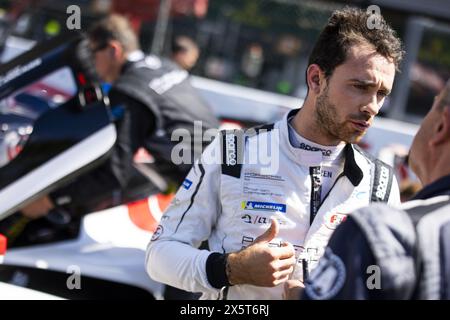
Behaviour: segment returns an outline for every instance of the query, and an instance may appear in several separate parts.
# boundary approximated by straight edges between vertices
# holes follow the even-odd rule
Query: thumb
[[[278,235],[279,231],[279,225],[277,221],[277,220],[272,218],[271,220],[271,224],[269,228],[263,234],[256,238],[255,243],[265,242],[269,242],[275,238]]]

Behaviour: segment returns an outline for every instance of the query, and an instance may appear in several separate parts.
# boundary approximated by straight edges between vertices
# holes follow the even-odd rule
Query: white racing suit
[[[237,132],[226,132],[212,142],[205,151],[200,160],[196,162],[165,213],[147,249],[146,270],[153,279],[189,291],[203,293],[202,299],[282,299],[283,285],[272,287],[259,287],[251,285],[241,285],[227,286],[223,280],[225,259],[216,258],[226,253],[238,251],[248,246],[270,226],[270,218],[274,217],[280,223],[280,233],[268,245],[280,246],[283,241],[293,245],[297,255],[306,258],[312,271],[323,253],[330,237],[337,226],[350,213],[359,207],[368,205],[372,201],[383,201],[396,205],[400,202],[397,182],[390,167],[366,154],[354,145],[347,144],[343,152],[345,157],[343,169],[328,194],[321,203],[316,201],[314,183],[311,167],[317,159],[300,156],[302,151],[292,146],[288,136],[288,120],[299,110],[293,110],[277,123],[264,126],[250,134],[241,135]],[[270,163],[252,159],[265,152]],[[197,249],[204,240],[208,240],[209,250]],[[222,275],[222,279],[217,279],[218,274]]]

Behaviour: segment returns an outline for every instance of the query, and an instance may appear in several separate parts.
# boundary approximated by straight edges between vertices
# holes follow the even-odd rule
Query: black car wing
[[[0,67],[0,160],[0,186],[0,220],[36,198],[53,190],[66,180],[80,174],[89,168],[96,165],[108,154],[116,140],[116,132],[111,120],[108,106],[96,77],[85,38],[76,32],[60,36],[37,46]],[[6,138],[12,136],[17,136],[18,145],[12,145]]]

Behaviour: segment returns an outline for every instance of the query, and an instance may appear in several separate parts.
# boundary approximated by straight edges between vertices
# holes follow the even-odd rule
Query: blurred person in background
[[[143,146],[155,161],[151,168],[170,185],[178,186],[189,171],[195,158],[202,154],[200,150],[194,149],[194,121],[200,121],[199,134],[210,128],[216,128],[220,125],[209,107],[190,84],[188,73],[171,61],[155,56],[146,56],[139,48],[137,37],[126,18],[118,15],[111,15],[95,24],[88,33],[89,45],[94,56],[95,67],[98,74],[103,81],[111,84],[109,97],[117,132],[117,140],[110,156],[101,166],[81,176],[71,183],[23,208],[22,213],[33,220],[45,215],[56,206],[66,206],[77,212],[85,213],[121,204],[131,200],[137,200],[133,191],[137,184],[139,198],[167,190],[163,190],[135,167],[134,158],[136,151]],[[180,141],[171,141],[171,134],[178,129],[183,129],[190,133],[191,141],[182,141],[182,152],[189,154],[191,163],[173,164],[171,157],[172,148]],[[196,136],[200,140],[200,149],[207,145],[210,141],[202,141],[202,137]]]
[[[195,164],[164,215],[148,247],[146,265],[149,275],[155,280],[192,292],[201,292],[204,299],[282,299],[283,283],[292,275],[298,256],[310,269],[314,268],[336,226],[357,208],[378,201],[399,204],[399,190],[392,168],[362,151],[355,145],[364,135],[392,89],[395,73],[403,54],[400,41],[390,26],[380,17],[380,28],[369,30],[367,26],[368,14],[362,10],[348,8],[334,12],[321,33],[310,58],[306,75],[309,91],[302,108],[290,111],[279,121],[248,132],[225,132],[210,145]],[[265,154],[274,166],[269,168],[258,155]],[[209,241],[209,250],[198,250],[200,242]],[[271,148],[261,149],[260,143],[271,140]],[[211,155],[220,155],[219,161],[211,161]]]
[[[172,52],[171,56],[172,60],[178,64],[182,68],[188,71],[190,71],[196,64],[200,54],[199,48],[195,42],[190,38],[186,36],[176,36],[172,42],[172,47],[171,45]]]
[[[246,85],[256,87],[260,79],[262,72],[264,61],[264,51],[262,46],[258,43],[251,43],[246,49],[243,54],[241,60],[240,69],[243,75],[243,77],[240,81]]]
[[[450,79],[446,86],[435,99],[433,105],[424,119],[411,147],[409,158],[409,165],[424,186],[410,201],[395,209],[384,204],[377,204],[358,210],[337,228],[330,240],[324,257],[320,260],[319,265],[311,274],[305,285],[297,280],[290,280],[286,285],[286,298],[317,299],[450,299],[450,115]]]

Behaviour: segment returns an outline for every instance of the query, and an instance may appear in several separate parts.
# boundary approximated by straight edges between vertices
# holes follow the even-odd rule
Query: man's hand
[[[285,282],[284,285],[283,299],[286,300],[297,300],[301,299],[301,296],[304,289],[304,285],[300,280],[292,279]]]
[[[267,231],[257,238],[253,244],[247,248],[238,252],[229,254],[227,262],[227,273],[229,282],[234,285],[239,284],[249,284],[257,286],[270,287],[276,286],[281,283],[288,280],[289,276],[293,271],[293,267],[295,263],[295,252],[293,246],[288,243],[283,243],[281,247],[269,247],[269,242],[275,238],[279,231],[279,226],[277,221],[272,218],[271,226]]]
[[[36,219],[45,216],[48,212],[54,208],[54,206],[52,202],[48,196],[44,196],[44,197],[38,199],[29,204],[23,208],[21,209],[22,215],[30,219]]]

